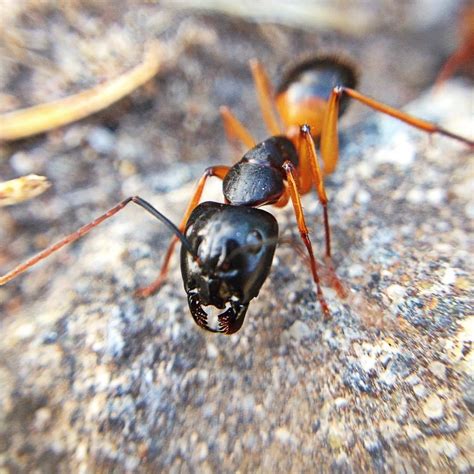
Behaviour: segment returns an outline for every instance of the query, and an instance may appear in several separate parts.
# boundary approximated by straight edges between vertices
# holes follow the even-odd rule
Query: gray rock
[[[0,290],[1,319],[0,366],[0,469],[16,471],[131,471],[275,472],[324,470],[338,472],[468,471],[473,468],[469,454],[472,427],[469,420],[472,397],[464,390],[473,368],[467,350],[472,322],[470,212],[472,173],[471,157],[465,147],[441,136],[428,140],[423,134],[389,118],[372,113],[368,119],[345,131],[339,169],[327,180],[337,273],[351,292],[346,300],[339,299],[323,276],[324,288],[333,319],[324,322],[310,276],[291,245],[280,246],[272,271],[257,300],[252,303],[243,330],[230,338],[201,332],[189,315],[176,257],[167,283],[158,295],[139,301],[132,292],[155,277],[169,237],[168,231],[132,206],[88,236]],[[16,230],[2,260],[18,260],[107,208],[113,196],[121,195],[121,178],[93,157],[61,151],[61,168],[51,163],[57,194],[16,209],[0,222]],[[126,154],[144,172],[135,174],[131,188],[143,186],[143,195],[178,223],[194,187],[194,181],[175,189],[157,186],[161,167],[181,156],[202,160],[203,168],[226,148],[202,126],[201,143],[185,143],[190,134],[175,126],[176,135],[144,127],[138,137],[134,127],[144,120],[124,113],[121,124],[131,143],[141,141],[140,153]],[[461,82],[450,82],[436,95],[428,94],[410,105],[410,111],[437,121],[450,130],[472,132],[471,88]],[[169,93],[174,76],[184,73],[180,70],[158,78],[163,127],[177,124],[181,112],[193,123],[208,105],[200,102],[176,104]],[[303,199],[317,256],[323,247],[321,211],[313,194]],[[283,233],[299,239],[290,207],[275,211]],[[80,207],[64,198],[76,185],[82,194]],[[57,145],[53,139],[40,144],[51,154]],[[223,54],[230,47],[220,43],[211,54]],[[192,84],[209,97],[208,84]],[[89,165],[94,168],[93,183],[85,179]],[[256,117],[254,101],[243,101]],[[151,189],[166,188],[167,192],[153,196]],[[209,193],[219,198],[219,183]],[[247,87],[235,79],[245,96]],[[34,217],[41,228],[30,227]],[[414,391],[421,384],[425,394]]]

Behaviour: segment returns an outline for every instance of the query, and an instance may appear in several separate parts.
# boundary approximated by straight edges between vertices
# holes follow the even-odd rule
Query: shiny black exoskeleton
[[[181,252],[181,270],[191,313],[196,323],[203,328],[213,332],[235,333],[241,327],[250,301],[257,296],[270,270],[278,238],[278,224],[271,213],[252,207],[276,202],[284,192],[285,175],[282,166],[285,161],[290,161],[297,167],[298,159],[293,143],[284,136],[275,136],[257,145],[246,153],[243,158],[230,169],[223,182],[223,191],[227,204],[204,202],[195,208],[187,223],[185,234],[199,262],[183,246]],[[219,315],[216,329],[209,325],[208,315],[202,306],[212,306],[226,310]]]
[[[196,323],[203,328],[215,332],[235,333],[241,327],[250,301],[257,296],[270,270],[278,236],[278,225],[273,215],[260,209],[209,202],[205,202],[196,207],[187,223],[186,236],[199,260],[199,264],[194,260],[191,254],[182,247],[181,256],[181,271],[191,313]],[[213,306],[220,309],[227,308],[218,317],[218,329],[209,327],[208,316],[202,306]]]

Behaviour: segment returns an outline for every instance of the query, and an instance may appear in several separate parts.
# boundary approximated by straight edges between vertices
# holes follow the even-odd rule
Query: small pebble
[[[406,288],[398,284],[393,284],[388,287],[387,286],[386,292],[390,299],[395,303],[396,303],[400,302],[405,295],[406,293]]]
[[[416,426],[412,425],[408,425],[405,427],[405,431],[409,439],[412,440],[418,439],[421,435],[422,437],[422,433]]]
[[[281,443],[287,445],[292,444],[294,443],[294,439],[290,432],[285,428],[281,427],[275,430],[275,439],[276,439]]]
[[[113,151],[115,144],[115,137],[113,133],[107,129],[103,127],[96,127],[91,130],[87,136],[87,140],[90,146],[99,154],[105,155],[109,154]]]
[[[429,189],[425,194],[426,201],[430,204],[434,206],[439,206],[445,202],[447,197],[446,192],[444,189],[439,188],[435,188],[433,189]]]
[[[219,355],[219,351],[215,344],[209,342],[207,345],[207,355],[209,359],[216,359],[218,356]]]
[[[445,381],[446,379],[446,368],[441,362],[437,361],[433,361],[428,367],[428,368],[433,375],[434,375],[439,379]]]
[[[307,324],[301,321],[297,320],[291,326],[288,330],[288,333],[290,337],[294,339],[299,343],[302,339],[311,335],[311,331]]]
[[[452,268],[447,268],[441,280],[442,284],[445,285],[450,285],[455,283],[456,279],[456,273],[454,269]]]
[[[347,399],[340,397],[339,397],[334,400],[334,404],[337,410],[345,407],[349,404],[348,403]]]
[[[196,450],[195,450],[198,461],[201,462],[205,460],[207,458],[208,454],[208,447],[206,443],[202,442],[196,446]]]
[[[423,412],[428,419],[433,420],[437,420],[443,417],[444,411],[444,404],[440,397],[436,394],[432,394],[426,401],[423,407]]]
[[[417,384],[413,386],[413,390],[416,396],[417,395],[419,397],[424,397],[426,394],[426,387],[422,384]]]
[[[52,413],[50,409],[46,407],[42,407],[37,410],[34,415],[34,419],[33,426],[36,431],[45,431],[48,427],[50,423],[52,417]]]

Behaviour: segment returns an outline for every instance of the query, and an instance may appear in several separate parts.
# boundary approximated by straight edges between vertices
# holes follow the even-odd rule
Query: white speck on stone
[[[218,357],[219,353],[218,349],[213,343],[209,342],[207,345],[206,350],[207,348],[207,355],[209,359],[215,359]]]
[[[356,202],[360,204],[366,204],[371,201],[371,196],[369,192],[363,189],[361,189],[357,192],[356,197]]]
[[[373,166],[367,161],[361,161],[355,166],[354,170],[358,177],[362,179],[367,179],[371,177],[373,175],[374,171]]]
[[[423,406],[423,412],[428,419],[433,420],[437,420],[443,417],[444,411],[444,404],[440,397],[436,394],[432,394],[426,401]]]
[[[292,338],[296,340],[298,342],[305,337],[307,337],[311,335],[311,333],[310,329],[307,324],[301,321],[297,320],[291,326],[288,330],[288,335]]]
[[[32,324],[30,324],[26,323],[28,324],[23,324],[18,327],[15,332],[15,336],[20,339],[26,339],[33,336],[35,333],[35,326]]]
[[[115,137],[113,133],[107,129],[103,127],[94,127],[87,136],[87,140],[89,144],[97,153],[102,154],[108,154],[112,151],[114,147]]]
[[[438,361],[432,361],[428,367],[431,373],[441,380],[446,380],[446,369],[445,365]]]
[[[136,457],[132,456],[130,456],[125,459],[124,467],[126,472],[135,472],[139,466],[140,464],[140,459]]]
[[[206,443],[202,442],[198,444],[196,448],[196,454],[198,461],[202,462],[203,461],[207,458],[208,454],[208,447]]]
[[[456,273],[454,269],[452,268],[447,268],[441,280],[442,284],[446,285],[450,285],[455,283],[456,279]]]
[[[420,378],[419,376],[415,374],[410,374],[405,380],[405,382],[413,386],[418,384],[419,382],[420,384]]]
[[[342,397],[339,397],[334,400],[334,404],[337,410],[345,407],[348,405],[348,400]]]
[[[423,398],[426,394],[426,387],[422,384],[418,384],[413,386],[413,390],[416,396]]]
[[[342,207],[347,207],[354,202],[354,197],[358,190],[357,188],[357,184],[354,180],[353,182],[347,182],[338,192],[335,198],[338,204]]]
[[[443,441],[444,447],[443,451],[446,456],[448,456],[448,458],[453,459],[458,455],[458,449],[456,445],[451,441],[450,441],[446,439],[444,440]]]
[[[391,420],[385,420],[380,423],[380,433],[384,439],[388,442],[389,442],[398,436],[400,431],[400,426],[395,422]]]
[[[359,362],[362,369],[366,372],[372,372],[375,368],[376,363],[376,359],[367,355],[361,355],[363,356],[359,357]]]
[[[414,162],[416,155],[416,150],[412,139],[405,131],[393,134],[388,146],[382,148],[375,153],[374,160],[375,163],[390,163],[398,167],[403,168],[409,167]]]
[[[464,320],[460,322],[460,327],[463,329],[459,332],[458,336],[460,341],[470,342],[474,342],[474,316],[469,316]]]
[[[380,376],[380,381],[390,387],[394,385],[397,377],[395,373],[388,369]]]
[[[411,440],[415,440],[422,436],[422,432],[415,426],[410,424],[405,427],[405,431],[407,435],[407,437]]]
[[[405,295],[406,293],[406,288],[401,285],[397,284],[393,284],[388,287],[387,286],[386,292],[391,301],[395,303],[399,303]]]
[[[435,188],[433,189],[429,189],[425,194],[425,198],[428,203],[434,206],[439,206],[445,202],[446,202],[447,198],[447,194],[446,190],[439,188]]]
[[[205,369],[201,369],[198,373],[198,378],[201,383],[207,383],[207,382],[209,378],[209,371]]]
[[[85,460],[87,457],[87,450],[88,452],[87,446],[87,442],[83,441],[76,447],[75,456],[76,460],[80,462]]]
[[[437,447],[438,452],[445,455],[449,458],[452,459],[456,457],[458,453],[458,449],[454,442],[444,439],[440,439],[442,440],[438,440]]]
[[[352,278],[359,277],[363,275],[365,271],[363,266],[359,264],[352,264],[348,269],[348,274],[350,278]]]
[[[10,159],[10,164],[18,174],[28,174],[37,172],[37,166],[36,161],[34,156],[23,151],[20,151],[13,154]]]
[[[275,430],[275,438],[281,443],[287,445],[294,444],[295,440],[293,436],[286,428],[281,427]]]
[[[33,426],[36,431],[43,431],[47,429],[52,417],[52,413],[50,409],[46,407],[42,407],[37,410],[34,414],[34,419]]]
[[[425,193],[419,188],[413,188],[407,193],[406,198],[407,201],[413,204],[420,204],[424,201],[424,197]]]
[[[470,219],[474,219],[474,201],[470,201],[465,205],[464,210],[465,213],[467,218]]]
[[[245,396],[244,396],[241,402],[241,407],[243,411],[251,413],[255,410],[255,400],[253,396],[254,395],[249,394]]]
[[[102,365],[97,366],[94,372],[94,386],[95,390],[100,391],[106,390],[110,383],[111,374],[106,366]]]

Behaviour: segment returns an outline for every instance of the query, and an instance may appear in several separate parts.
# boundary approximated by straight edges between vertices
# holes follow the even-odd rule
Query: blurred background
[[[151,201],[177,223],[196,181],[207,166],[232,163],[235,153],[226,142],[218,111],[219,105],[227,104],[256,137],[263,139],[267,133],[260,117],[248,62],[255,57],[262,61],[275,85],[287,65],[303,57],[325,51],[351,58],[360,73],[359,91],[394,106],[403,106],[431,87],[443,63],[459,44],[458,15],[465,3],[457,0],[341,0],[251,1],[228,2],[221,0],[104,1],[100,0],[0,0],[0,113],[60,99],[115,78],[142,62],[146,45],[157,38],[162,46],[163,64],[154,78],[110,107],[76,123],[36,136],[0,144],[0,178],[5,180],[32,173],[47,176],[53,185],[43,195],[23,204],[0,209],[0,273],[92,219],[128,195],[137,194]],[[172,369],[159,372],[163,387],[170,370],[176,372],[177,385],[164,392],[151,387],[154,411],[147,412],[147,394],[143,394],[142,406],[134,405],[125,429],[121,417],[130,405],[114,406],[119,389],[96,405],[113,415],[94,428],[94,410],[82,414],[80,406],[100,391],[93,383],[81,392],[73,373],[88,364],[71,362],[83,348],[83,338],[66,337],[59,364],[71,375],[69,390],[67,376],[62,376],[55,402],[43,400],[31,379],[23,383],[0,371],[0,386],[19,397],[14,416],[2,420],[10,426],[0,437],[0,444],[9,454],[4,465],[8,472],[26,472],[34,467],[45,473],[87,467],[104,471],[131,472],[144,463],[142,469],[193,472],[198,464],[206,472],[237,469],[274,469],[270,456],[263,462],[259,450],[273,451],[276,461],[283,452],[269,450],[264,433],[258,438],[259,415],[252,399],[232,395],[241,382],[245,391],[261,384],[231,354],[246,354],[253,351],[252,330],[236,342],[211,342],[192,325],[176,268],[171,276],[172,288],[154,301],[133,308],[134,317],[153,321],[155,303],[161,308],[170,295],[174,297],[166,308],[191,331],[177,343],[172,333],[165,333],[162,348],[145,341],[150,326],[142,326],[137,347],[127,347],[125,359],[137,361],[138,352],[151,350],[154,354],[144,359],[134,382],[125,381],[127,397],[137,397],[134,387],[146,378],[146,366],[173,357]],[[166,232],[153,224],[116,233],[130,254],[124,259],[130,273],[108,274],[93,288],[75,287],[89,313],[102,314],[102,308],[153,278],[167,238]],[[31,317],[33,303],[41,303],[56,280],[71,289],[71,264],[91,272],[103,262],[76,256],[74,249],[56,255],[39,270],[0,289],[0,321]],[[234,374],[220,392],[186,386],[186,379],[192,368],[198,386],[208,375],[199,371],[199,358],[209,359],[210,381],[218,345],[230,359],[218,362],[242,369],[247,379]],[[372,111],[353,103],[343,119],[342,145],[361,128]],[[189,404],[193,424],[203,417],[217,419],[203,441],[189,425],[182,440],[174,437]],[[245,409],[234,421],[219,420],[219,411],[226,408],[226,394]],[[321,458],[313,451],[296,450],[301,469],[320,459],[328,461],[322,444]],[[337,463],[334,472],[352,472],[347,466],[383,472],[360,455],[359,464]],[[283,427],[273,437],[294,454],[296,440]],[[14,339],[3,343],[10,370],[14,354],[23,346]],[[261,353],[258,366],[272,384],[272,359]],[[42,445],[41,432],[54,433],[52,418],[57,414],[64,426]],[[63,320],[50,334],[52,343],[72,329]],[[116,244],[104,230],[97,243],[113,253]],[[240,423],[254,423],[254,434],[241,438]],[[193,390],[202,398],[212,393],[216,404],[206,408]],[[60,411],[61,395],[78,404]],[[151,255],[156,263],[143,268],[137,261]],[[115,376],[124,368],[111,355],[104,364],[117,364]],[[319,389],[302,384],[303,393],[319,393]],[[311,363],[320,366],[326,356],[314,355]],[[472,75],[472,64],[460,69],[459,74]],[[89,375],[97,381],[97,366],[92,362]],[[87,320],[84,316],[81,332],[87,342]],[[307,431],[315,434],[320,426],[313,420]],[[337,176],[328,180],[329,194],[338,181]],[[266,342],[272,342],[271,328],[265,326]],[[291,277],[282,273],[274,277],[286,283]],[[53,294],[60,300],[64,290],[62,285]],[[112,293],[104,296],[102,286],[110,285]],[[107,444],[102,439],[102,430],[111,435]],[[182,362],[175,360],[178,349],[184,353]],[[74,305],[61,316],[75,315]],[[295,362],[293,377],[302,377]],[[305,424],[304,412],[294,416]],[[49,295],[47,309],[56,306]],[[171,410],[172,397],[181,399]],[[130,213],[114,219],[126,221]],[[342,236],[335,245],[345,247]],[[74,423],[80,418],[83,432]],[[374,451],[384,450],[374,442]],[[176,395],[180,383],[186,387]]]
[[[114,78],[141,62],[145,44],[156,37],[165,44],[167,60],[155,78],[113,106],[79,123],[28,139],[2,144],[0,148],[0,176],[4,180],[31,173],[47,176],[53,184],[52,188],[36,201],[2,211],[0,231],[1,242],[0,267],[5,268],[55,237],[63,234],[133,192],[148,195],[168,191],[197,178],[205,167],[218,163],[228,163],[232,156],[226,143],[218,112],[218,105],[227,104],[258,138],[266,135],[257,107],[248,61],[255,56],[264,62],[274,82],[278,82],[282,69],[299,58],[323,51],[351,57],[359,70],[361,91],[389,104],[400,106],[410,101],[432,84],[442,64],[459,44],[458,14],[463,3],[455,0],[436,2],[427,0],[391,1],[312,1],[278,2],[172,1],[14,1],[2,0],[0,34],[0,113],[62,98]],[[344,120],[347,128],[372,112],[354,103]]]
[[[86,221],[99,210],[110,206],[121,196],[138,192],[148,195],[179,188],[183,183],[196,178],[207,165],[228,162],[231,155],[225,140],[218,112],[218,105],[228,104],[255,135],[262,139],[266,134],[257,107],[248,61],[255,56],[263,61],[273,81],[277,83],[283,68],[300,57],[324,51],[351,57],[359,70],[361,91],[389,104],[400,106],[410,101],[432,84],[442,64],[459,44],[458,13],[463,3],[455,0],[436,2],[427,0],[391,1],[352,1],[239,2],[235,5],[222,1],[65,1],[0,1],[0,113],[62,98],[118,76],[142,61],[145,44],[156,37],[165,44],[168,61],[154,79],[112,107],[77,124],[29,139],[1,145],[0,175],[4,180],[31,173],[46,175],[54,186],[37,201],[2,212],[1,233],[2,249],[0,264],[17,260],[33,249],[27,247],[42,235],[48,240]],[[344,119],[347,128],[372,112],[355,103]],[[28,237],[19,243],[18,234]]]

